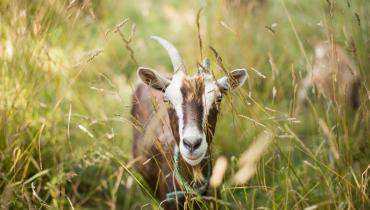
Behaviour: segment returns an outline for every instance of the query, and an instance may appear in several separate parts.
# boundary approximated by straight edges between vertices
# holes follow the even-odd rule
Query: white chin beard
[[[202,161],[206,154],[206,152],[202,154],[201,157],[197,158],[199,159],[193,160],[187,158],[183,155],[181,155],[186,162],[192,166],[196,166],[197,165]]]

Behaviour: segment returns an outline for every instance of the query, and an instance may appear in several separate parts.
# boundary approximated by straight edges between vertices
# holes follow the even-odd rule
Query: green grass
[[[200,60],[196,20],[197,11],[203,7],[200,19],[204,55],[211,58],[213,71],[218,77],[223,75],[208,47],[212,46],[219,52],[227,69],[246,67],[249,71],[249,78],[245,86],[224,100],[214,139],[214,157],[225,155],[229,162],[224,184],[220,186],[221,199],[228,204],[228,209],[302,209],[310,207],[320,209],[370,209],[369,193],[370,135],[369,85],[370,53],[370,2],[366,0],[331,0],[323,1],[271,0],[254,8],[229,4],[225,1],[139,1],[77,1],[69,7],[69,1],[50,0],[46,1],[1,0],[0,8],[0,209],[50,208],[55,209],[123,209],[157,209],[158,201],[151,199],[131,165],[131,125],[129,118],[131,92],[137,83],[136,73],[137,65],[147,66],[164,71],[170,71],[170,64],[166,54],[149,39],[149,35],[158,35],[172,41],[179,49],[189,70],[195,72],[196,62]],[[312,64],[313,46],[317,41],[332,39],[346,50],[360,68],[362,105],[357,113],[342,113],[335,106],[327,113],[325,100],[313,90],[309,94],[309,100],[301,112],[295,114],[294,99],[300,82]],[[237,170],[236,161],[263,130],[276,130],[277,137],[258,164],[256,175],[245,185],[235,186],[229,181]],[[135,32],[127,48],[120,34],[113,32],[116,26],[126,18],[130,20],[120,28],[125,40],[129,39],[134,24]],[[339,158],[334,158],[330,143],[338,150]],[[255,69],[267,77],[261,77],[251,69]],[[295,117],[299,122],[288,120]]]

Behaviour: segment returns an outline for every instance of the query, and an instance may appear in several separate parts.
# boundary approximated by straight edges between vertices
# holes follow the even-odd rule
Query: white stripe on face
[[[210,109],[211,109],[213,104],[214,104],[217,97],[221,96],[221,93],[218,87],[215,83],[212,78],[207,78],[206,75],[204,80],[205,84],[205,91],[203,99],[203,104],[204,108],[203,115],[203,127],[206,125],[204,125],[207,120],[209,113]],[[205,129],[207,128],[202,128]]]
[[[182,139],[182,131],[184,122],[183,117],[183,107],[182,109],[183,99],[181,89],[185,75],[180,72],[180,73],[174,75],[170,84],[166,89],[165,93],[164,93],[166,98],[167,97],[170,101],[172,105],[173,105],[177,115],[178,121],[178,129],[180,140]]]

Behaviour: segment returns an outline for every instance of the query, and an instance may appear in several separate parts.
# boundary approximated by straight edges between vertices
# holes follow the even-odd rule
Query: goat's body
[[[138,160],[135,165],[137,169],[143,176],[158,198],[162,200],[166,198],[166,193],[173,190],[172,176],[171,169],[172,158],[171,154],[175,143],[169,124],[169,119],[166,110],[163,110],[164,105],[161,99],[161,93],[145,85],[141,84],[136,89],[133,95],[133,99],[132,114],[136,121],[134,129],[133,157]],[[157,111],[153,107],[158,107]],[[158,186],[157,190],[154,186]]]
[[[165,201],[167,193],[176,191],[183,190],[174,176],[173,161],[174,148],[176,144],[175,138],[171,130],[170,123],[170,119],[165,106],[162,100],[162,93],[140,83],[137,87],[133,95],[133,103],[131,113],[134,118],[134,127],[133,134],[134,138],[133,149],[133,154],[135,161],[135,168],[143,177],[148,184],[155,196],[161,201]],[[179,168],[180,172],[188,183],[193,183],[193,170],[180,156],[179,163]],[[167,209],[182,209],[184,204],[185,199],[181,198],[176,201],[165,202],[161,205]],[[207,173],[207,160],[203,160],[199,165],[203,174]]]

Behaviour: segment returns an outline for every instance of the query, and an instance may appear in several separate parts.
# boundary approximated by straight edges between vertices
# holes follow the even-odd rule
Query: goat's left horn
[[[181,57],[179,53],[175,47],[168,41],[160,37],[156,36],[151,36],[151,39],[155,40],[157,42],[163,47],[164,47],[168,54],[171,60],[174,70],[175,73],[180,72],[184,72],[186,75],[186,70]]]

